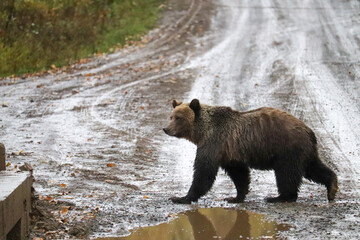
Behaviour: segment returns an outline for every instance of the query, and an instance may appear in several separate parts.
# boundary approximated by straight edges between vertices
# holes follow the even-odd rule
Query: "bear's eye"
[[[175,117],[175,120],[181,120],[181,118],[179,117]]]

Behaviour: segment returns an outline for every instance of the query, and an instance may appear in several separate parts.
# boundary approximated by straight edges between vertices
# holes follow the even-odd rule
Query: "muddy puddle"
[[[218,208],[202,208],[200,209],[187,211],[178,215],[178,217],[168,223],[164,223],[154,226],[145,227],[132,230],[130,235],[122,237],[116,237],[98,238],[95,240],[140,240],[144,239],[149,240],[160,240],[177,239],[198,240],[221,239],[268,239],[277,239],[279,232],[288,230],[293,226],[286,224],[279,224],[274,221],[268,220],[265,215],[245,210],[241,210]]]

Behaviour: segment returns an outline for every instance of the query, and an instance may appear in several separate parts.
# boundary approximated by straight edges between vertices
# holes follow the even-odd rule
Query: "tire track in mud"
[[[101,91],[101,95],[92,102],[89,112],[91,121],[104,127],[118,132],[120,139],[131,143],[133,150],[137,148],[136,144],[148,145],[148,151],[152,148],[157,139],[152,139],[154,130],[149,125],[156,125],[137,114],[130,114],[133,118],[129,121],[129,107],[134,99],[132,95],[136,94],[141,87],[152,82],[160,82],[164,79],[177,75],[182,71],[176,67],[171,67],[168,69],[147,77],[142,77],[138,79],[122,83],[105,91]],[[190,25],[202,7],[202,1],[192,0],[186,14],[174,24],[167,28],[176,30],[166,32],[166,36],[147,45],[145,49],[139,50],[141,56],[135,56],[135,59],[124,59],[124,61],[133,61],[137,59],[145,58],[141,60],[149,61],[146,57],[155,54],[161,55],[165,53],[171,56],[172,48],[176,48],[175,52],[181,52],[182,48],[177,46],[175,41],[171,43],[169,42],[179,37]],[[110,105],[114,107],[113,110],[97,108],[103,103],[112,99],[116,100]],[[144,164],[148,164],[146,158],[141,157],[137,159],[144,159],[139,161]],[[162,49],[167,42],[168,43],[167,50]],[[151,164],[153,169],[159,168],[158,166]],[[143,64],[143,61],[135,63],[139,65]],[[116,122],[110,121],[116,119]],[[147,173],[143,172],[144,176]],[[154,48],[159,47],[158,50]],[[142,111],[138,109],[137,111]]]
[[[359,77],[357,83],[348,79],[339,79],[339,74],[334,72],[326,62],[338,58],[336,54],[341,54],[340,62],[344,60],[348,62],[359,62],[360,59],[353,58],[359,54],[352,55],[350,48],[354,49],[355,45],[347,33],[335,19],[340,19],[335,14],[330,6],[323,6],[328,9],[327,14],[320,12],[315,15],[319,16],[318,22],[324,23],[320,30],[325,37],[326,43],[321,39],[307,38],[306,36],[299,38],[302,43],[300,48],[303,48],[301,59],[303,63],[300,68],[304,78],[308,79],[305,83],[307,94],[313,103],[313,108],[321,125],[316,126],[319,130],[322,144],[333,157],[333,161],[338,169],[340,184],[340,198],[353,198],[358,199],[360,195],[358,188],[360,182],[357,162],[360,157],[360,145],[358,132],[353,129],[360,129],[360,117],[359,106],[355,96],[350,92],[346,91],[344,87],[339,84],[339,81],[346,82],[353,86],[354,92],[358,96],[359,84]],[[311,65],[306,63],[312,58],[317,58],[320,57],[325,63],[321,63]],[[313,51],[311,57],[305,49],[310,47]],[[331,21],[333,24],[326,24]]]

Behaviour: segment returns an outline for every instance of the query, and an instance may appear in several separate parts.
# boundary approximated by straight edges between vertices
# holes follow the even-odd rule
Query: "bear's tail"
[[[335,198],[336,193],[339,191],[338,184],[337,176],[333,170],[332,170],[321,161],[317,155],[314,160],[309,163],[305,170],[305,178],[306,178],[314,182],[325,185],[327,189],[328,200],[332,202]]]

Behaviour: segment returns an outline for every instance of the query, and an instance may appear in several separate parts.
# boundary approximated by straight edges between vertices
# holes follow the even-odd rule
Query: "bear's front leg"
[[[207,155],[201,155],[198,149],[196,158],[194,164],[194,172],[193,181],[191,186],[186,196],[182,197],[174,197],[170,198],[174,203],[187,204],[191,204],[191,202],[196,202],[199,198],[207,193],[211,188],[215,180],[217,173],[219,167],[217,166],[216,162],[211,160]]]

